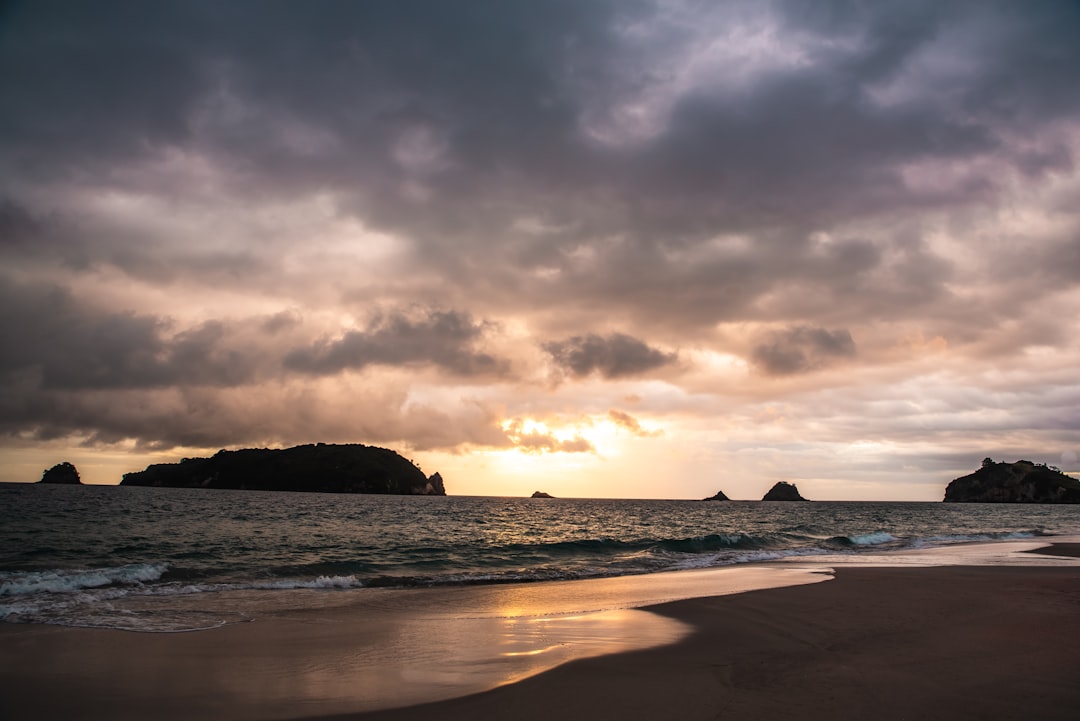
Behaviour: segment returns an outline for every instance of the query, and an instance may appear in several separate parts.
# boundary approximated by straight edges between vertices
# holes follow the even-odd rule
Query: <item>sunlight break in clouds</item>
[[[1073,3],[620,2],[314,3],[114,2],[103,6],[59,1],[8,3],[0,13],[0,414],[1,481],[32,481],[60,459],[73,461],[88,482],[109,483],[150,463],[238,447],[352,441],[394,448],[444,476],[450,493],[701,498],[722,489],[733,498],[757,498],[777,480],[794,480],[807,498],[939,500],[945,483],[990,456],[1052,463],[1080,473],[1080,319],[1080,171],[1079,11]]]

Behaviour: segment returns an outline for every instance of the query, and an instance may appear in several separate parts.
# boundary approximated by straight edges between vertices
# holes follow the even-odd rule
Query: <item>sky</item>
[[[355,2],[34,2],[0,5],[0,481],[36,481],[54,462],[73,461],[87,483],[117,483],[124,472],[230,448],[355,442],[392,448],[444,478],[450,494],[657,498],[759,498],[778,480],[793,482],[811,500],[940,500],[948,480],[975,470],[983,458],[1034,460],[1080,473],[1080,5],[1074,2],[741,2],[504,0]]]

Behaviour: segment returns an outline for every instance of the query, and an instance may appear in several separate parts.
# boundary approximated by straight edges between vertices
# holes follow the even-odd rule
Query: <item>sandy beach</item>
[[[801,719],[1074,719],[1080,702],[1076,641],[1080,636],[1080,573],[1073,569],[997,568],[923,568],[915,569],[842,569],[835,580],[825,584],[684,601],[649,609],[693,624],[698,631],[683,642],[663,648],[581,661],[488,693],[428,706],[353,716],[367,720],[472,719]]]
[[[828,582],[651,605],[646,615],[666,619],[687,630],[666,645],[575,660],[517,682],[459,698],[371,712],[351,713],[347,700],[336,706],[310,700],[333,697],[341,689],[321,688],[312,659],[325,658],[332,664],[348,663],[350,648],[377,642],[394,629],[372,627],[349,606],[329,606],[207,632],[152,634],[41,626],[0,625],[0,718],[12,721],[66,717],[92,719],[163,718],[241,719],[322,718],[410,721],[424,719],[832,719],[1074,719],[1080,702],[1077,662],[1080,652],[1080,568],[1063,566],[843,568]],[[285,671],[296,687],[251,689],[243,702],[229,692],[267,663]],[[1080,547],[1068,543],[1050,550],[1075,557]],[[631,618],[623,631],[647,628]]]

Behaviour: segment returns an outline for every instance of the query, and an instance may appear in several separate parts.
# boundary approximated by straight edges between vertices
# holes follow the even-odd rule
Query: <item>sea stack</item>
[[[75,466],[69,462],[65,461],[55,465],[49,469],[45,470],[39,483],[52,484],[79,485],[82,484],[79,474]]]
[[[534,492],[531,496],[531,498],[535,498],[548,499],[554,498],[554,496],[539,490]]]
[[[989,457],[982,462],[982,467],[973,473],[955,479],[948,484],[943,502],[1020,503],[1060,503],[1071,504],[1080,503],[1080,480],[1067,475],[1055,468],[1025,460],[1013,462],[995,462]]]
[[[793,484],[781,481],[776,483],[765,495],[762,499],[764,501],[807,501],[800,494],[796,486]]]
[[[709,501],[728,501],[730,500],[722,490],[718,490],[713,496],[708,497],[702,500]]]

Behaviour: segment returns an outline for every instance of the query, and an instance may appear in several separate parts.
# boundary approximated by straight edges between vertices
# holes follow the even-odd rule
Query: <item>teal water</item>
[[[107,626],[120,623],[101,610],[119,599],[292,589],[353,589],[481,584],[607,577],[722,566],[792,557],[943,546],[972,541],[1045,537],[1080,533],[1080,507],[1033,505],[839,502],[790,503],[380,496],[86,486],[78,487],[2,484],[0,488],[0,617],[5,621]],[[142,617],[149,630],[183,630],[172,621]]]

